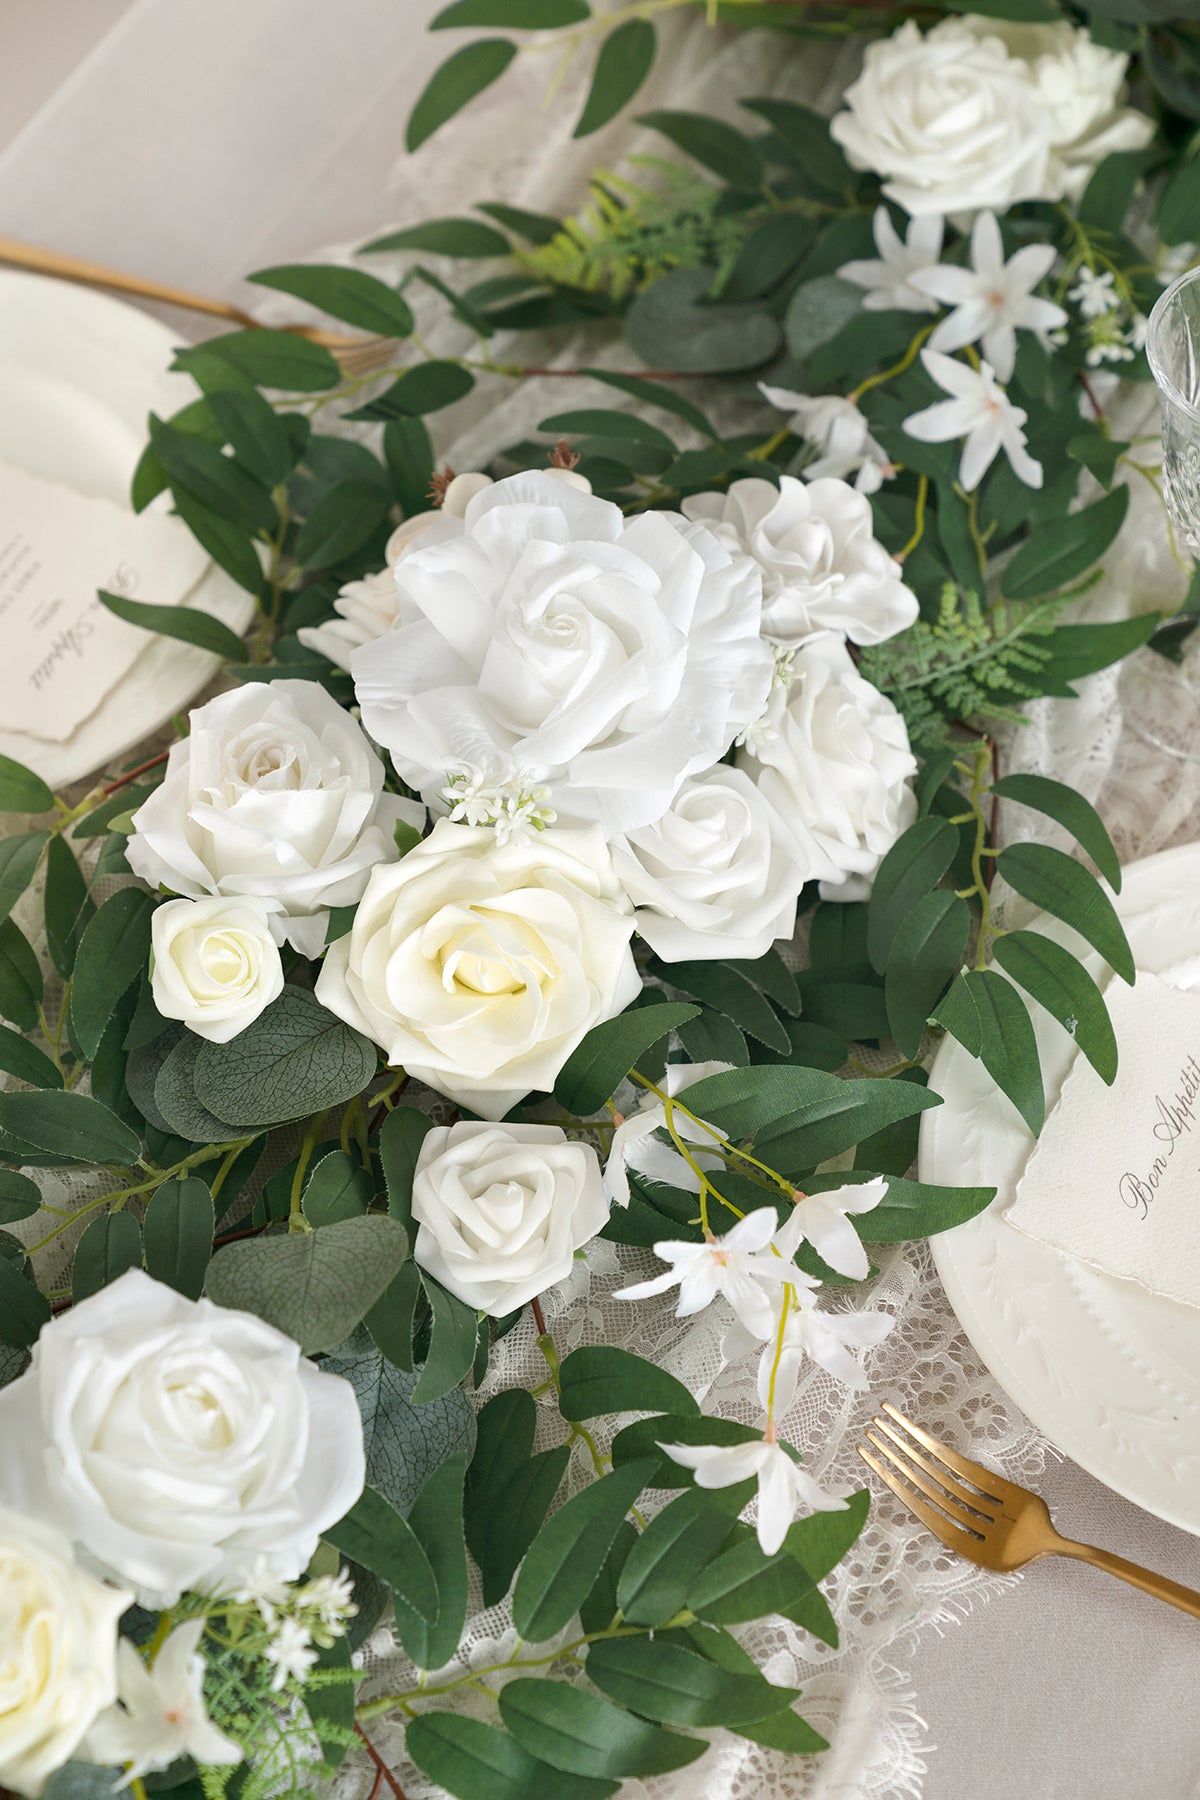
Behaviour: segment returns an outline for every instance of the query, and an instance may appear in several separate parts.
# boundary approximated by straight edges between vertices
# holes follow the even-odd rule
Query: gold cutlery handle
[[[248,314],[230,304],[60,253],[0,237],[0,262],[87,286],[106,288],[138,297],[229,320],[252,328],[257,322]]]
[[[1200,1617],[1200,1593],[1105,1550],[1062,1538],[1056,1548],[1057,1552],[1088,1563],[1195,1617]]]

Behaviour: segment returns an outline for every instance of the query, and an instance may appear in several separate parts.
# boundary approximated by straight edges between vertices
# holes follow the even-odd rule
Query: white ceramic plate
[[[974,1058],[947,1037],[934,1062],[930,1085],[944,1096],[944,1105],[923,1115],[919,1160],[920,1178],[940,1183],[998,1186],[995,1203],[974,1221],[930,1240],[935,1262],[956,1314],[989,1370],[1050,1441],[1106,1485],[1170,1523],[1200,1534],[1200,1309],[1158,1298],[1134,1283],[1102,1274],[1014,1230],[1003,1217],[1034,1141],[1022,1121]],[[1158,974],[1200,952],[1200,848],[1199,844],[1167,851],[1129,866],[1117,904],[1139,969]],[[1076,1054],[1067,1033],[1040,1008],[1033,1008],[1050,1107]],[[1069,928],[1043,916],[1037,926],[1083,956],[1086,946]],[[1096,974],[1104,967],[1093,954],[1084,959]]]
[[[145,443],[147,415],[172,413],[197,396],[192,382],[168,369],[180,336],[137,308],[93,291],[18,271],[0,270],[0,459],[85,494],[127,505],[130,479]],[[189,645],[146,634],[146,646],[130,671],[68,740],[57,744],[0,729],[0,751],[36,769],[50,783],[61,788],[109,765],[187,706],[218,669],[218,659]],[[182,602],[211,613],[241,632],[249,622],[254,600],[213,564]]]

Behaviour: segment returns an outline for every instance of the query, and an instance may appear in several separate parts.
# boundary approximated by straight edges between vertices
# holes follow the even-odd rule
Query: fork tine
[[[909,1461],[921,1469],[956,1501],[990,1523],[994,1522],[993,1502],[960,1481],[944,1467],[925,1456],[883,1418],[877,1415],[871,1423],[886,1436]],[[886,1446],[881,1447],[887,1453]]]
[[[940,1540],[957,1553],[971,1560],[978,1560],[978,1547],[983,1541],[980,1535],[952,1523],[946,1516],[916,1494],[860,1444],[856,1449],[860,1457],[877,1476]]]
[[[881,1409],[946,1466],[975,1486],[988,1498],[1000,1504],[1014,1492],[1013,1486],[982,1465],[956,1452],[909,1419],[890,1403],[885,1401]]]
[[[909,1485],[918,1489],[943,1510],[959,1525],[981,1534],[995,1521],[972,1510],[952,1493],[937,1484],[936,1479],[927,1479],[920,1467],[930,1467],[923,1463],[915,1467],[882,1439],[869,1430],[866,1435],[868,1441],[882,1457]],[[915,1452],[912,1457],[913,1464],[919,1462]]]

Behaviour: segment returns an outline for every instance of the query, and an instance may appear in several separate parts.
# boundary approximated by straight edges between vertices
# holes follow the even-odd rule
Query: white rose
[[[1110,153],[1144,148],[1153,138],[1155,127],[1148,115],[1120,104],[1128,67],[1128,54],[1096,44],[1085,27],[1063,20],[1041,26],[973,16],[962,21],[977,39],[998,38],[1013,59],[1021,64],[1044,117],[1051,146],[1047,198],[1079,199],[1095,166]]]
[[[839,873],[822,890],[831,895],[840,876],[839,898],[861,898],[885,853],[916,816],[916,804],[909,782],[917,770],[903,719],[892,703],[858,672],[843,642],[831,633],[810,640],[794,656],[789,685],[778,687],[739,762],[786,820],[812,835]]]
[[[475,495],[462,521],[443,518],[422,534],[397,567],[397,582],[420,619],[355,651],[351,667],[365,725],[407,782],[438,807],[448,772],[465,766],[516,765],[535,783],[547,785],[561,822],[600,822],[610,834],[660,818],[684,777],[717,762],[743,728],[762,710],[771,677],[770,655],[760,638],[761,580],[749,559],[731,557],[704,528],[663,512],[625,520],[619,508],[545,472],[515,475]]]
[[[272,929],[308,957],[318,955],[324,943],[329,908],[357,902],[373,866],[396,858],[393,829],[398,820],[424,821],[421,807],[383,792],[385,769],[358,725],[317,682],[279,680],[245,685],[216,697],[190,715],[190,735],[171,748],[164,782],[137,811],[127,853],[131,868],[149,883],[192,898],[253,896],[277,905]]]
[[[395,629],[399,619],[400,597],[393,569],[389,568],[342,586],[334,603],[337,618],[318,625],[300,628],[297,635],[302,644],[326,657],[336,666],[348,670],[352,652],[360,646]],[[401,531],[423,519],[434,520],[437,514],[418,516],[397,529]]]
[[[349,934],[329,947],[315,990],[323,1005],[379,1043],[390,1062],[484,1117],[498,1119],[530,1090],[549,1090],[568,1056],[592,1026],[620,1012],[642,987],[628,946],[634,923],[601,831],[547,829],[529,840],[499,845],[494,831],[438,821],[429,837],[392,866],[374,871]]]
[[[73,1566],[69,1540],[45,1521],[0,1508],[0,1784],[26,1796],[39,1796],[48,1777],[71,1759],[98,1714],[117,1699],[117,1623],[134,1596],[105,1585]],[[5,1460],[15,1447],[6,1439]]]
[[[841,479],[831,478],[803,481],[784,475],[777,486],[764,478],[733,481],[726,493],[702,493],[682,502],[687,517],[702,521],[728,549],[752,556],[763,575],[763,634],[783,646],[794,647],[818,629],[838,630],[856,644],[876,644],[911,626],[920,611],[915,595],[904,585],[900,566],[874,537],[871,502]]]
[[[185,1588],[214,1591],[235,1581],[262,1556],[271,1570],[289,1581],[303,1572],[324,1529],[340,1519],[363,1491],[365,1468],[361,1417],[352,1385],[302,1358],[296,1342],[255,1316],[185,1297],[133,1269],[43,1328],[28,1371],[0,1392],[0,1499],[48,1519],[80,1543],[99,1566],[135,1588],[143,1606],[170,1606]]]
[[[212,1042],[225,1043],[245,1029],[283,990],[284,978],[280,953],[270,931],[271,908],[258,899],[226,900],[220,896],[200,901],[181,899],[159,905],[152,917],[152,996],[160,1015],[183,1021],[191,1031]]]
[[[413,1179],[412,1210],[419,1227],[413,1253],[419,1265],[466,1304],[500,1318],[570,1275],[575,1251],[597,1234],[607,1221],[609,1210],[597,1155],[589,1145],[573,1141],[557,1126],[461,1122],[429,1131],[421,1147]]]
[[[661,820],[613,843],[616,872],[635,907],[636,928],[660,958],[669,961],[721,958],[754,959],[764,955],[775,939],[792,936],[799,893],[808,879],[835,875],[834,866],[810,838],[804,858],[798,838],[745,772],[722,764],[686,782]]]
[[[1022,60],[1012,57],[989,19],[974,27],[964,19],[949,18],[923,36],[909,19],[891,37],[868,45],[861,74],[845,91],[846,108],[831,120],[830,131],[854,166],[884,176],[883,192],[913,216],[970,212],[986,207],[1001,213],[1020,200],[1052,197],[1050,124]]]

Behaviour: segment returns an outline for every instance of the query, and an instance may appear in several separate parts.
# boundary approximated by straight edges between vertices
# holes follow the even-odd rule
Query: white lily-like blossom
[[[673,1266],[660,1275],[617,1291],[615,1298],[638,1299],[662,1293],[675,1284],[680,1288],[676,1317],[688,1317],[700,1311],[722,1294],[741,1324],[762,1341],[775,1330],[775,1315],[768,1289],[786,1281],[811,1287],[818,1284],[770,1248],[777,1227],[774,1209],[767,1205],[751,1212],[721,1237],[710,1235],[704,1242],[660,1241],[653,1246],[656,1255]]]
[[[753,1477],[758,1481],[757,1535],[762,1552],[769,1557],[779,1551],[800,1504],[813,1511],[845,1510],[849,1488],[826,1490],[796,1462],[770,1433],[763,1439],[733,1446],[662,1444],[658,1447],[680,1465],[693,1470],[697,1486],[709,1490],[733,1486]]]
[[[1015,364],[1017,330],[1030,330],[1040,336],[1067,323],[1067,313],[1055,303],[1035,295],[1034,290],[1048,272],[1058,252],[1052,244],[1027,244],[1006,261],[999,224],[993,212],[981,211],[976,219],[970,239],[970,269],[943,264],[912,275],[913,287],[954,308],[935,328],[928,345],[935,352],[951,352],[978,341],[1000,381],[1010,380]]]
[[[905,238],[900,237],[885,206],[880,205],[873,216],[873,235],[880,259],[851,260],[836,271],[841,279],[867,290],[862,303],[864,310],[899,310],[916,313],[936,312],[937,302],[917,279],[938,266],[941,254],[945,221],[939,213],[929,213],[909,220]]]
[[[206,1622],[199,1618],[176,1627],[162,1644],[149,1667],[131,1642],[122,1637],[117,1649],[120,1704],[112,1707],[96,1721],[86,1741],[87,1754],[99,1763],[126,1765],[126,1781],[139,1779],[148,1772],[166,1769],[180,1757],[191,1756],[202,1765],[230,1765],[242,1760],[242,1748],[211,1723],[202,1695],[206,1663],[198,1648]]]
[[[699,1193],[699,1180],[693,1169],[674,1147],[662,1143],[655,1134],[667,1130],[665,1105],[656,1095],[647,1094],[640,1108],[617,1121],[604,1171],[605,1190],[611,1205],[629,1206],[629,1170],[688,1191]],[[674,1123],[702,1171],[724,1165],[719,1150],[727,1135],[715,1127],[677,1113]],[[661,1085],[669,1097],[675,1098],[688,1087],[710,1075],[726,1072],[733,1066],[720,1061],[668,1064]]]
[[[896,1322],[889,1313],[855,1309],[835,1313],[819,1307],[813,1294],[796,1287],[786,1296],[787,1310],[782,1323],[782,1342],[778,1328],[765,1345],[735,1324],[722,1340],[722,1353],[727,1364],[735,1364],[753,1351],[760,1351],[757,1392],[765,1413],[781,1418],[788,1412],[794,1399],[799,1373],[806,1359],[818,1365],[839,1382],[857,1392],[865,1392],[869,1384],[861,1364],[851,1351],[870,1349],[882,1341]]]
[[[868,421],[854,399],[843,395],[809,396],[761,382],[758,389],[772,406],[790,415],[789,427],[818,453],[804,468],[803,474],[809,481],[827,477],[846,479],[854,475],[854,485],[860,493],[873,493],[895,471],[887,453],[871,434]]]
[[[1043,479],[1042,465],[1029,454],[1023,426],[1028,414],[1011,402],[987,360],[976,370],[945,354],[925,348],[920,355],[927,373],[951,398],[937,402],[904,420],[904,433],[923,442],[964,441],[959,467],[959,482],[968,492],[976,489],[999,452],[1003,450],[1016,476],[1030,488],[1041,488]]]
[[[793,1210],[773,1238],[773,1244],[787,1268],[801,1242],[806,1240],[831,1268],[850,1279],[864,1279],[869,1271],[869,1260],[861,1241],[847,1215],[869,1213],[884,1200],[889,1186],[886,1177],[877,1177],[865,1183],[849,1183],[822,1193],[795,1195]]]

